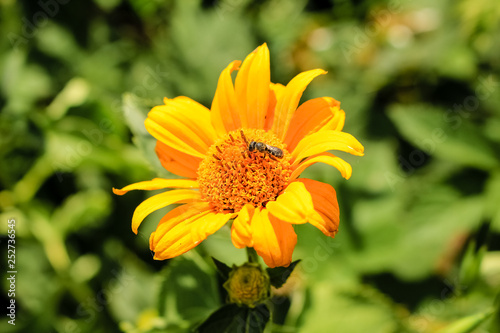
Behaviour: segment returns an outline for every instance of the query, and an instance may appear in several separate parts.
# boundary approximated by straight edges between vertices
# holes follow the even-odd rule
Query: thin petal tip
[[[358,154],[358,156],[364,156],[364,147],[361,145],[357,147],[352,147]]]
[[[264,42],[264,43],[257,47],[253,52],[257,52],[261,50],[265,50],[265,51],[269,52],[269,50],[266,42]]]
[[[351,178],[352,174],[353,173],[342,173],[342,177],[347,180]]]
[[[122,195],[126,193],[128,192],[126,191],[124,191],[120,189],[117,189],[113,187],[112,190],[115,195]]]
[[[231,61],[232,68],[231,66],[231,71],[238,70],[239,70],[240,66],[242,62],[241,60],[236,60],[232,62]]]

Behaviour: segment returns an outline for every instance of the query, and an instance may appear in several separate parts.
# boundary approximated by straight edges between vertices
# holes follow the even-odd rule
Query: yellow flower
[[[338,101],[330,97],[315,98],[298,106],[303,91],[314,78],[327,72],[318,68],[297,75],[285,86],[270,82],[269,50],[264,43],[242,61],[234,61],[222,71],[210,110],[191,99],[183,96],[172,99],[164,99],[164,105],[154,107],[148,114],[145,125],[150,134],[157,139],[156,152],[163,166],[169,171],[186,179],[156,179],[132,184],[121,189],[113,189],[115,194],[121,195],[131,190],[154,190],[168,188],[173,189],[147,199],[136,208],[132,218],[132,230],[136,233],[143,219],[152,212],[172,204],[184,204],[165,214],[150,238],[150,247],[158,260],[168,259],[179,255],[193,248],[232,219],[231,236],[233,244],[238,248],[253,247],[269,267],[289,266],[297,238],[292,224],[310,223],[328,236],[335,237],[339,223],[339,209],[334,188],[330,185],[309,179],[298,178],[305,168],[319,162],[333,166],[339,170],[344,178],[350,178],[352,169],[348,163],[327,151],[336,150],[362,156],[364,148],[353,136],[342,131],[345,115]],[[230,74],[238,69],[234,84]]]

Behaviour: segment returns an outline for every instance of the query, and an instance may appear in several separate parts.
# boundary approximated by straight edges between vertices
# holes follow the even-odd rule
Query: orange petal
[[[281,84],[277,83],[277,84],[271,82],[270,87],[269,100],[269,104],[266,116],[265,121],[264,129],[267,131],[271,130],[274,120],[275,109],[277,101],[283,94],[285,90],[285,86]]]
[[[329,97],[322,97],[306,101],[301,105],[299,107],[293,115],[285,140],[285,142],[289,151],[293,151],[299,141],[307,135],[318,131],[322,129],[341,130],[343,126],[345,117],[344,111],[339,109],[340,103],[334,99]]]
[[[251,53],[246,58],[242,64],[235,81],[235,90],[239,107],[241,120],[241,124],[243,128],[263,128],[268,107],[269,101],[270,71],[269,49],[265,43]]]
[[[208,203],[203,201],[198,201],[184,204],[173,209],[163,216],[158,225],[155,231],[155,235],[156,237],[150,238],[151,244],[151,249],[156,246],[160,238],[171,229],[181,222],[190,218],[203,212],[207,212],[212,211]]]
[[[313,225],[323,232],[326,235],[333,238],[337,232],[339,224],[339,209],[336,192],[334,188],[331,185],[310,179],[303,178],[296,181],[304,184],[308,192],[311,194],[314,207],[321,217],[321,219],[315,219],[308,222]]]
[[[288,266],[292,260],[292,254],[297,241],[297,237],[291,224],[282,221],[268,214],[267,208],[260,211],[257,209],[251,222],[252,230],[252,235],[254,243],[254,248],[259,255],[269,267]]]
[[[274,121],[272,129],[277,136],[282,140],[285,138],[293,115],[296,110],[303,92],[307,86],[314,78],[327,72],[321,69],[316,69],[301,73],[296,76],[288,83],[282,96],[277,101],[275,110]]]
[[[320,219],[316,211],[315,211],[311,195],[303,184],[299,182],[293,182],[288,185],[283,194],[279,195],[276,201],[272,201],[267,203],[266,207],[270,214],[279,219],[294,224],[302,224],[314,219]]]
[[[337,150],[347,152],[354,155],[363,156],[364,148],[358,140],[351,135],[344,132],[331,130],[327,130],[308,135],[298,143],[297,147],[292,151],[292,159],[300,161],[304,158],[331,150]]]
[[[199,186],[197,180],[177,179],[171,179],[155,178],[150,181],[144,181],[128,185],[121,189],[117,189],[113,188],[113,193],[117,195],[122,195],[132,190],[154,190],[166,188],[198,188]]]
[[[137,230],[139,226],[147,215],[159,209],[175,203],[183,203],[200,200],[200,194],[198,191],[190,190],[172,190],[166,192],[155,195],[147,199],[140,204],[135,210],[132,219],[132,228],[133,232],[137,234]]]
[[[202,160],[201,158],[193,156],[177,150],[167,145],[160,141],[157,141],[155,151],[163,167],[170,172],[177,175],[189,178],[197,178],[197,172],[199,165]]]
[[[232,80],[231,73],[235,70],[237,70],[241,63],[241,61],[233,61],[223,71],[220,76],[214,98],[212,102],[211,111],[211,122],[218,135],[222,135],[228,132],[241,128],[241,123],[239,115],[236,97]]]
[[[209,236],[221,228],[232,216],[232,214],[218,214],[206,211],[197,214],[177,224],[165,233],[160,234],[156,230],[151,250],[155,252],[154,259],[159,260],[169,259],[182,254],[195,247]]]
[[[300,160],[296,160],[295,163],[298,164],[297,168],[293,171],[291,175],[291,179],[298,178],[303,171],[308,167],[313,164],[318,163],[324,163],[333,166],[338,169],[341,173],[342,177],[346,179],[350,178],[352,174],[352,169],[351,165],[342,159],[330,153],[326,152],[308,158],[303,161],[299,163]]]
[[[251,235],[251,227],[250,223],[253,217],[255,210],[254,206],[247,204],[239,211],[238,216],[233,222],[231,230],[231,238],[234,246],[238,248],[251,247],[253,246],[253,241]]]
[[[157,106],[152,109],[149,113],[145,123],[146,128],[152,136],[175,149],[190,155],[204,158],[207,150],[213,143],[215,139],[215,131],[211,124],[209,110],[200,104],[186,97],[183,96],[172,99],[165,99],[165,105]]]

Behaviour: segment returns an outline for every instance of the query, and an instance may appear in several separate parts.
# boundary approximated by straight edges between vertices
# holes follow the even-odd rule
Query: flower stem
[[[248,260],[251,263],[258,263],[258,256],[256,252],[253,248],[248,247],[246,248]]]

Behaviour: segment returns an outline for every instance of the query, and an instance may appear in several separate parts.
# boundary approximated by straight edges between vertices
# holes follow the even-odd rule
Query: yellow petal
[[[135,210],[132,219],[132,228],[133,232],[137,234],[137,230],[139,226],[147,215],[159,209],[175,203],[184,203],[189,202],[196,201],[200,199],[200,194],[198,191],[190,190],[172,190],[159,194],[155,195],[147,199],[140,204]]]
[[[207,150],[213,143],[215,139],[215,131],[211,124],[209,110],[200,104],[186,97],[183,96],[172,99],[166,99],[164,105],[154,107],[149,113],[145,123],[146,128],[150,134],[158,140],[175,149],[193,156],[204,158]]]
[[[281,84],[277,83],[278,84],[272,83],[270,85],[269,99],[269,103],[265,121],[264,129],[267,131],[271,130],[274,120],[275,109],[277,101],[283,94],[285,90],[285,86]]]
[[[291,152],[295,148],[299,141],[307,135],[324,129],[337,130],[341,130],[343,126],[345,117],[345,112],[339,109],[340,103],[334,99],[329,97],[322,97],[309,100],[300,105],[299,107],[293,115],[286,137],[284,142],[287,144],[287,149]]]
[[[296,110],[303,92],[309,83],[316,77],[323,74],[326,74],[326,71],[320,69],[316,69],[305,72],[299,74],[290,81],[286,87],[281,98],[278,99],[275,110],[274,121],[272,129],[277,136],[283,141],[285,137],[293,115]]]
[[[177,175],[189,178],[197,178],[197,172],[199,165],[202,160],[201,158],[193,156],[177,150],[169,146],[158,140],[155,149],[155,151],[163,167],[170,172]]]
[[[253,246],[253,241],[251,235],[251,227],[250,223],[253,217],[255,210],[254,206],[250,204],[246,204],[239,212],[237,217],[234,219],[231,230],[231,238],[234,246],[238,248],[251,247]]]
[[[232,216],[232,214],[218,214],[211,212],[201,212],[177,224],[165,233],[160,235],[155,231],[155,240],[151,249],[155,252],[154,259],[161,260],[172,258],[184,253],[198,245],[210,235],[214,233],[222,227]]]
[[[283,194],[279,195],[276,201],[269,201],[266,206],[270,214],[279,219],[294,224],[301,224],[306,223],[313,219],[318,219],[318,215],[314,209],[314,207],[311,195],[303,184],[299,182],[293,182],[288,185]]]
[[[239,115],[237,102],[231,75],[231,73],[239,68],[241,61],[233,61],[223,71],[220,76],[214,98],[212,102],[211,111],[211,122],[216,131],[219,136],[231,131],[241,128],[241,123]]]
[[[351,165],[342,159],[330,153],[326,152],[308,158],[304,160],[299,163],[300,160],[296,160],[295,163],[298,164],[297,168],[292,172],[291,177],[292,180],[298,178],[303,171],[308,167],[313,164],[318,163],[324,163],[333,166],[338,169],[341,173],[342,177],[346,179],[350,178],[352,174],[352,169]]]
[[[243,128],[263,128],[268,107],[269,101],[270,71],[269,49],[265,43],[248,55],[242,64],[235,81],[235,89],[237,100],[239,107],[241,120]]]
[[[171,179],[155,178],[150,181],[144,181],[128,185],[121,189],[117,189],[113,188],[113,193],[117,195],[122,195],[132,190],[154,190],[166,188],[198,188],[199,186],[197,180],[177,179]]]
[[[259,255],[269,267],[288,266],[292,260],[292,254],[297,241],[297,237],[291,224],[282,221],[268,214],[268,210],[265,209],[256,211],[251,223],[252,229],[252,235],[254,242],[254,248]]]
[[[334,112],[334,116],[323,126],[319,129],[319,131],[330,130],[340,131],[343,129],[345,122],[345,111],[341,109],[337,108],[335,108],[331,111]]]
[[[208,203],[203,201],[199,201],[197,202],[192,202],[181,205],[173,209],[163,216],[159,223],[155,231],[155,236],[157,237],[150,238],[151,243],[150,244],[152,250],[157,244],[161,237],[171,229],[181,222],[190,218],[203,212],[210,212],[211,210]]]
[[[326,235],[333,238],[337,232],[339,224],[339,209],[336,192],[332,186],[328,184],[313,180],[303,178],[305,179],[297,179],[296,182],[300,182],[304,184],[307,190],[311,195],[315,210],[319,213],[320,219],[313,219],[308,222],[313,225],[323,232]]]
[[[295,161],[299,161],[307,157],[325,152],[329,150],[337,150],[347,152],[354,155],[363,156],[364,148],[358,140],[348,133],[331,130],[327,130],[308,135],[298,143],[297,147],[292,151],[292,159]]]

